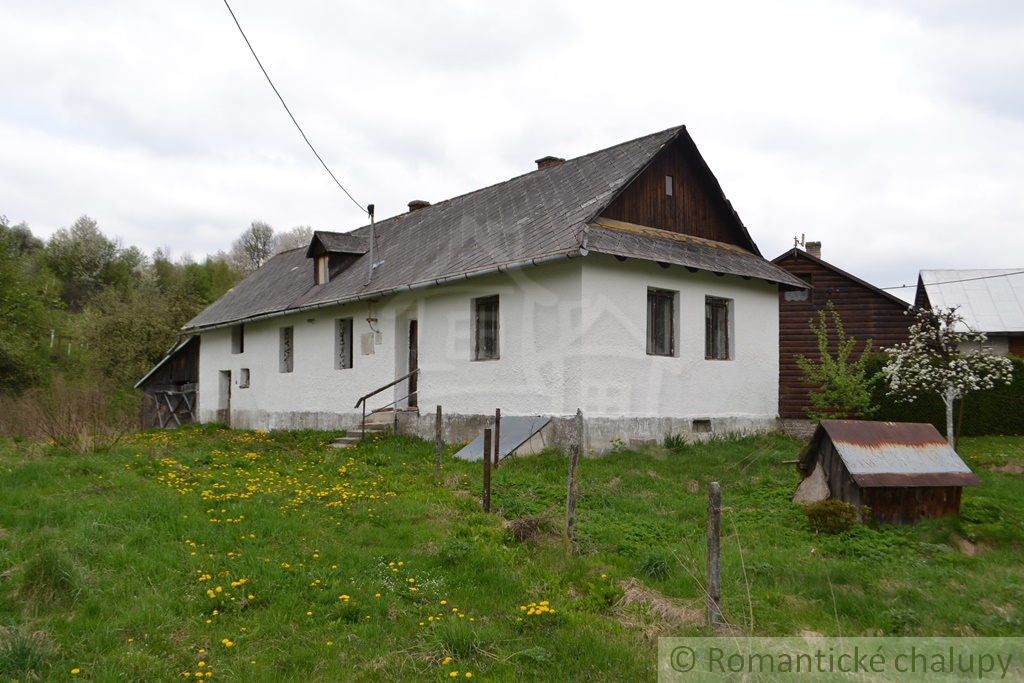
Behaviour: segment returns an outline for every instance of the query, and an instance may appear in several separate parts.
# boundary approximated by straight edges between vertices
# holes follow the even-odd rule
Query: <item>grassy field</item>
[[[965,490],[962,517],[907,527],[858,526],[839,535],[814,534],[790,497],[798,480],[794,468],[779,463],[795,458],[801,444],[777,435],[717,441],[675,450],[625,451],[581,462],[576,546],[570,555],[562,539],[567,462],[558,452],[508,461],[495,472],[491,515],[480,510],[481,466],[455,460],[447,448],[441,482],[433,478],[433,444],[401,438],[382,438],[350,450],[327,447],[331,434],[242,432],[207,426],[141,434],[110,452],[82,456],[26,442],[0,441],[0,680],[125,681],[221,680],[226,681],[623,681],[654,680],[658,636],[713,635],[704,622],[706,484],[721,481],[723,498],[722,607],[730,632],[754,635],[1024,635],[1024,482],[1024,438],[966,438],[960,450],[984,486]]]

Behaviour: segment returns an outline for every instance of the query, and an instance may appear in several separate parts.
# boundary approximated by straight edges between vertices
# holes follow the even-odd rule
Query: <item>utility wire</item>
[[[925,285],[940,285],[974,281],[1024,274],[1024,270],[991,275],[951,280],[941,282],[925,283]],[[917,285],[901,285],[898,286],[879,288],[884,291],[911,288]]]
[[[365,213],[369,213],[368,209],[364,208],[348,191],[335,176],[318,153],[304,132],[265,69],[235,15],[227,0],[223,0],[226,6],[243,38],[268,82],[296,127],[313,153],[333,180],[349,199]]]

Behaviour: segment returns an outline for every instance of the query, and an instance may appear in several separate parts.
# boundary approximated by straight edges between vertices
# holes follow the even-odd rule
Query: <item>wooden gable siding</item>
[[[706,168],[695,148],[691,151],[684,140],[679,140],[660,152],[646,169],[615,198],[602,213],[602,217],[735,245],[757,253],[733,211],[723,196],[717,182]],[[672,177],[673,193],[670,197],[666,189],[666,176]]]
[[[786,292],[780,292],[779,348],[780,354],[780,374],[779,409],[781,419],[806,419],[805,408],[809,406],[810,387],[801,381],[803,374],[797,365],[796,357],[799,353],[812,360],[819,358],[816,336],[809,327],[809,321],[818,319],[818,311],[826,309],[827,302],[831,300],[847,335],[856,338],[855,354],[862,351],[867,340],[871,338],[873,350],[877,350],[907,341],[911,318],[903,313],[910,305],[897,302],[873,288],[855,280],[819,261],[792,253],[788,256],[777,259],[773,262],[796,276],[809,281],[813,288],[805,301],[786,301]],[[830,324],[830,345],[833,352],[837,349],[834,331]]]

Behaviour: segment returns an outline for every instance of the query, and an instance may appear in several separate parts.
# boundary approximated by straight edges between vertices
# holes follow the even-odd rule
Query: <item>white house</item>
[[[964,319],[963,328],[985,333],[987,339],[982,350],[998,354],[1012,353],[1024,357],[1024,268],[1012,269],[920,270],[915,302],[918,307],[955,308]]]
[[[198,419],[247,428],[356,429],[362,416],[357,399],[415,370],[419,372],[367,401],[371,409],[395,403],[403,431],[433,436],[436,404],[443,406],[446,440],[471,439],[498,407],[504,415],[546,415],[556,426],[582,410],[588,449],[606,452],[610,440],[662,439],[668,433],[754,430],[774,427],[778,413],[778,288],[805,288],[804,282],[764,259],[683,127],[678,127],[568,161],[545,156],[533,172],[435,205],[412,201],[409,212],[349,233],[316,232],[309,247],[278,255],[183,327],[183,334],[200,335]]]

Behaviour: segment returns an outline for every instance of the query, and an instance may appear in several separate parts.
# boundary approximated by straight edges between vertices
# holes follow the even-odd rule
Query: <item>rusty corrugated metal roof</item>
[[[981,483],[955,451],[931,424],[882,422],[846,420],[822,420],[802,458],[812,457],[825,435],[831,441],[853,479],[860,487],[974,486]]]

